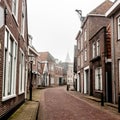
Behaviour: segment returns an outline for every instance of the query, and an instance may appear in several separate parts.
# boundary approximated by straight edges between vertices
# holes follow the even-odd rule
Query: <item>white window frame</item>
[[[77,41],[78,50],[80,50],[80,40]]]
[[[84,37],[84,41],[88,40],[87,39],[87,29],[85,29]]]
[[[118,68],[119,66],[118,70],[119,70],[118,72],[119,76],[118,74],[118,79],[119,83],[118,81],[119,87],[119,93],[120,91],[120,58],[118,61]]]
[[[77,57],[77,63],[79,67],[80,65],[80,56]]]
[[[118,17],[118,40],[120,40],[120,17]]]
[[[87,47],[84,52],[84,60],[87,61]]]
[[[14,37],[10,31],[7,27],[6,25],[5,33],[4,48],[4,62],[3,66],[4,64],[3,71],[4,71],[3,74],[3,86],[2,84],[3,88],[2,97],[2,101],[5,101],[16,96],[16,82],[17,66],[17,57],[18,45]]]
[[[19,94],[21,94],[25,92],[25,56],[23,51],[21,50],[23,49],[20,49],[19,54]]]
[[[25,0],[22,0],[22,9],[21,22],[21,33],[24,39],[25,26],[25,19],[26,13],[25,15],[26,11],[25,13],[26,8],[25,5]]]
[[[17,22],[18,18],[18,4],[19,0],[12,0],[12,13],[14,16]]]
[[[51,63],[50,68],[51,71],[54,71],[54,65],[55,64]]]
[[[95,42],[93,42],[92,47],[92,57],[95,58],[95,48],[96,50],[95,46]]]
[[[81,36],[81,40],[80,38],[81,44],[80,43],[81,46],[81,51],[83,48],[83,36]]]
[[[99,67],[95,69],[95,90],[102,90],[102,69],[103,68]]]
[[[83,60],[84,62],[83,52],[81,52],[81,67],[83,67]]]
[[[100,40],[97,40],[96,43],[96,55],[99,56],[100,54]]]

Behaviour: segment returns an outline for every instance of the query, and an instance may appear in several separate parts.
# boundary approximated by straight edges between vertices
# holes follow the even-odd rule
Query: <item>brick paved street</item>
[[[57,87],[55,88],[49,88],[45,90],[43,90],[41,97],[40,104],[40,108],[39,113],[38,120],[119,120],[117,116],[112,113],[109,112],[100,106],[97,106],[90,103],[81,98],[74,97],[73,95],[68,94],[64,87]]]

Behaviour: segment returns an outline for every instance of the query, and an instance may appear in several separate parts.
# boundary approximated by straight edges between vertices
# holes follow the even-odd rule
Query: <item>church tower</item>
[[[66,63],[71,63],[71,60],[68,52],[65,60]]]

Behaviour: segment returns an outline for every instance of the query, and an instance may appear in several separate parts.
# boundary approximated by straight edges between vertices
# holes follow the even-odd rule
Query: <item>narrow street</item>
[[[41,97],[40,107],[38,115],[38,120],[118,120],[114,115],[108,112],[107,112],[101,108],[101,106],[98,107],[94,106],[88,102],[88,103],[81,98],[77,99],[77,98],[69,94],[68,93],[65,88],[66,87],[58,87],[54,88],[50,88],[43,90]]]

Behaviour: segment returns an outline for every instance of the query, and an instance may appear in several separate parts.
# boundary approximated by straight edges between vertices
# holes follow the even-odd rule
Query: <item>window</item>
[[[118,19],[118,40],[120,40],[120,16]]]
[[[80,50],[80,41],[78,39],[78,50]]]
[[[17,20],[18,14],[18,0],[12,0],[12,12],[16,20]]]
[[[80,65],[80,56],[78,56],[77,61],[79,67]]]
[[[102,71],[101,67],[99,67],[95,69],[95,90],[102,90]]]
[[[81,35],[81,51],[83,48],[83,37]]]
[[[83,60],[84,60],[83,56],[83,52],[81,52],[81,67],[83,67]]]
[[[120,91],[120,58],[118,61],[118,65],[119,69],[118,67],[119,72],[118,70],[119,78],[119,84],[118,82],[119,86],[119,93]]]
[[[95,56],[95,41],[92,46],[92,55],[94,59]]]
[[[22,18],[21,23],[21,33],[23,36],[24,38],[24,34],[25,24],[25,0],[22,0],[22,16],[21,20]]]
[[[53,71],[54,71],[54,64],[49,64],[50,70]]]
[[[42,69],[41,68],[41,64],[38,62],[37,66],[38,64],[38,70]]]
[[[85,52],[84,56],[84,60],[87,61],[87,49],[85,49],[85,50],[84,54]]]
[[[4,73],[3,77],[4,75],[3,82],[3,99],[2,99],[3,101],[15,96],[16,88],[15,89],[16,81],[16,73],[17,69],[16,71],[17,67],[16,69],[17,65],[17,51],[18,47],[16,42],[14,38],[9,31],[9,29],[8,31],[6,27],[5,33],[4,48]]]
[[[25,58],[22,50],[20,50],[19,53],[19,94],[24,92],[25,76],[25,67],[24,69],[25,63]]]
[[[84,38],[85,42],[87,39],[87,30],[85,28]]]
[[[99,39],[96,43],[96,53],[98,57],[100,54],[100,46]]]

